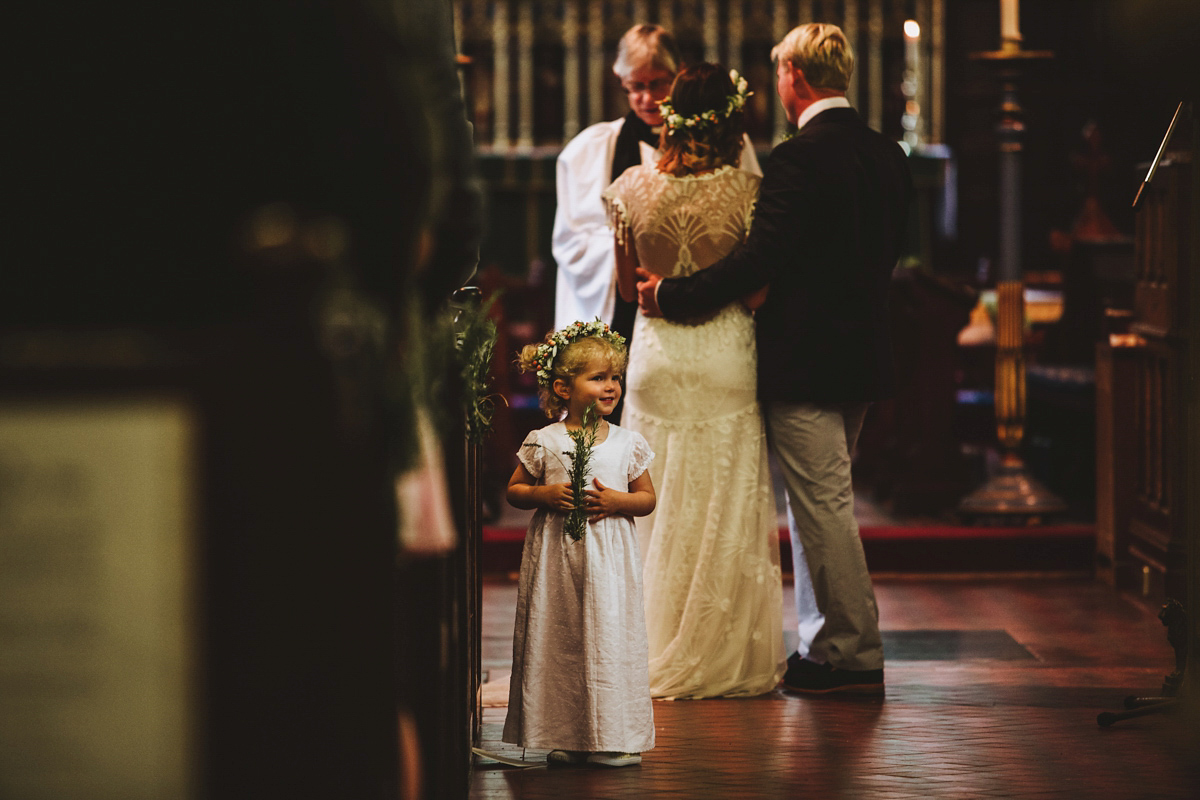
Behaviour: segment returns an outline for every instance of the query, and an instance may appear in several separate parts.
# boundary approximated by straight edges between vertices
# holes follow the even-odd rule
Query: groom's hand
[[[639,307],[644,315],[648,317],[663,317],[662,313],[657,303],[656,294],[658,285],[661,281],[661,277],[650,272],[638,266],[636,273],[642,280],[638,281],[636,286],[637,290]]]

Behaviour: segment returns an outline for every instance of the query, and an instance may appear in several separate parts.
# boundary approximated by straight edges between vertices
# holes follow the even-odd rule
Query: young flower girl
[[[519,463],[508,485],[507,500],[517,508],[536,509],[525,540],[519,581],[509,706],[502,740],[530,748],[547,748],[549,765],[586,764],[617,767],[640,764],[641,754],[654,746],[653,714],[648,682],[648,653],[642,599],[640,550],[632,517],[650,514],[657,501],[647,468],[654,455],[643,437],[604,420],[621,397],[621,380],[627,357],[624,339],[598,320],[590,323],[577,322],[547,336],[543,344],[526,346],[518,358],[522,371],[536,372],[542,408],[555,422],[528,435],[518,454]],[[586,524],[569,536],[567,521],[576,504],[571,469],[581,456],[588,456],[583,502]]]

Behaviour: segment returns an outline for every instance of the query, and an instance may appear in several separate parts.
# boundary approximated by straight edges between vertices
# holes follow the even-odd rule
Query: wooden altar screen
[[[611,72],[617,39],[633,24],[659,23],[674,33],[686,61],[717,61],[744,73],[755,92],[747,111],[748,132],[759,145],[782,139],[787,124],[778,108],[769,51],[793,26],[814,20],[842,26],[858,58],[848,97],[876,130],[884,129],[885,99],[899,80],[899,63],[892,55],[901,40],[904,20],[912,15],[921,27],[915,99],[919,106],[918,131],[921,142],[942,142],[944,119],[944,23],[946,0],[453,0],[456,35],[463,53],[473,60],[463,86],[481,152],[520,156],[538,155],[540,149],[556,151],[587,125],[622,115],[627,108]]]
[[[1108,463],[1115,469],[1109,512],[1128,517],[1128,529],[1113,529],[1112,555],[1118,568],[1126,555],[1132,573],[1122,580],[1118,571],[1117,584],[1132,583],[1146,597],[1186,599],[1187,483],[1187,368],[1189,331],[1197,322],[1189,312],[1193,275],[1194,152],[1190,145],[1167,151],[1143,197],[1136,224],[1136,283],[1131,346],[1109,351],[1102,347],[1099,363],[1111,370],[1114,419],[1109,432],[1120,438],[1122,428],[1128,426],[1132,458],[1126,466],[1112,460],[1113,452]],[[1122,474],[1129,480],[1128,511],[1122,511]],[[1122,402],[1127,403],[1129,419],[1120,420]],[[1189,144],[1187,135],[1176,137]]]

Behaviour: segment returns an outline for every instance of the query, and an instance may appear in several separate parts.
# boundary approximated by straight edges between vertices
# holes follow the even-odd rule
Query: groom
[[[811,23],[794,28],[771,52],[777,64],[777,90],[789,121],[797,126],[799,134],[775,147],[767,164],[747,242],[719,262],[691,276],[663,280],[639,268],[639,301],[644,314],[681,320],[708,314],[769,284],[768,298],[756,313],[759,393],[771,446],[783,471],[788,500],[800,638],[799,650],[789,658],[783,686],[796,692],[883,692],[883,656],[876,602],[855,520],[850,459],[870,402],[890,396],[894,383],[887,305],[890,277],[901,251],[912,184],[904,153],[897,144],[867,127],[845,99],[854,58],[843,32],[834,25]]]

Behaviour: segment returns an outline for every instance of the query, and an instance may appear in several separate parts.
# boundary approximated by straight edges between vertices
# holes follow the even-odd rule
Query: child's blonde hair
[[[594,360],[605,359],[612,370],[624,374],[628,356],[623,337],[610,331],[602,322],[603,332],[572,338],[571,334],[582,324],[576,324],[548,334],[542,343],[526,345],[518,355],[517,363],[522,372],[533,372],[537,377],[540,406],[548,418],[560,420],[567,412],[567,402],[553,391],[554,380],[562,380],[569,383],[585,371]],[[589,323],[588,328],[594,328],[598,323]]]

